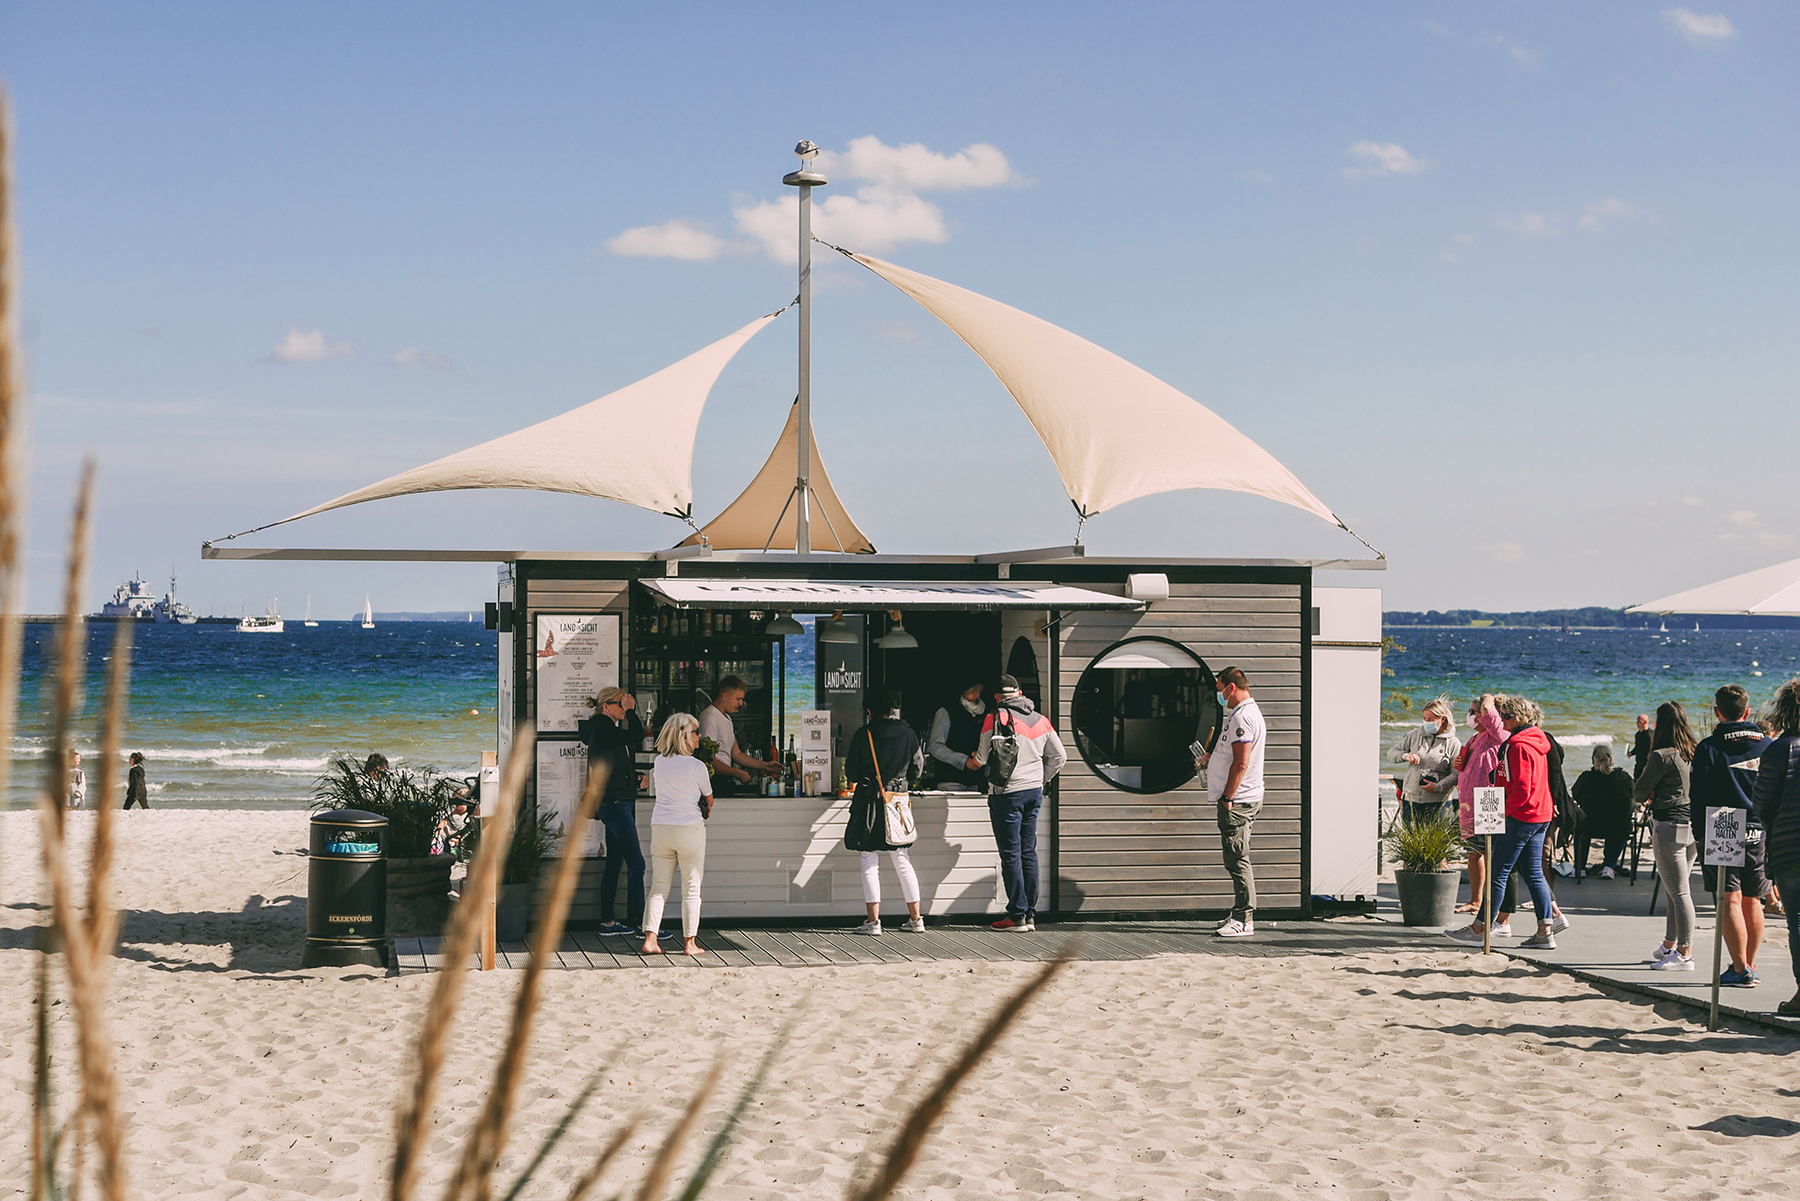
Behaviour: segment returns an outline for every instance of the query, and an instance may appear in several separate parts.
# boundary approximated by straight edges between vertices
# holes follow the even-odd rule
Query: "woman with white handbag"
[[[886,716],[873,719],[853,735],[847,749],[845,771],[855,785],[845,839],[846,848],[859,852],[867,920],[854,932],[876,937],[881,935],[879,859],[885,853],[898,880],[909,916],[902,929],[920,933],[925,929],[920,909],[920,888],[907,849],[917,838],[908,789],[924,767],[924,752],[917,734],[901,720],[901,698],[897,692],[886,697]]]

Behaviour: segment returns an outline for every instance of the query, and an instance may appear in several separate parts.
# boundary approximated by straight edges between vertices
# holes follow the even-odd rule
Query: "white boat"
[[[101,616],[112,618],[147,619],[152,618],[157,601],[151,588],[139,575],[134,573],[134,577],[116,589],[112,600],[102,605]]]
[[[155,603],[152,610],[155,621],[160,624],[176,624],[191,625],[196,623],[198,619],[197,614],[176,599],[176,577],[171,574],[169,591],[163,599]]]
[[[374,629],[375,625],[372,614],[372,606],[366,593],[365,600],[365,607],[362,619],[361,626],[364,629]]]
[[[278,600],[269,606],[262,617],[242,616],[236,628],[239,632],[254,633],[284,633],[285,623],[278,613]]]
[[[315,620],[311,618],[310,609],[310,594],[308,594],[306,604],[305,614],[303,620],[303,626],[308,627],[317,627],[319,623]]]

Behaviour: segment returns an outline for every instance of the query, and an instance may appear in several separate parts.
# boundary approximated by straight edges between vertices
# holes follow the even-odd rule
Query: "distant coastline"
[[[1445,611],[1386,611],[1383,615],[1384,627],[1470,628],[1544,628],[1597,629],[1678,627],[1683,628],[1750,630],[1800,629],[1800,618],[1727,614],[1670,614],[1666,617],[1653,614],[1628,614],[1625,610],[1599,607],[1508,612],[1498,612],[1464,609]]]

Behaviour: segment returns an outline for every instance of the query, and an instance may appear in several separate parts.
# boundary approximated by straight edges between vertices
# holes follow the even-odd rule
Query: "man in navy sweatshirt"
[[[1757,723],[1749,720],[1750,697],[1744,688],[1735,684],[1719,688],[1715,695],[1715,717],[1719,720],[1712,734],[1697,745],[1690,774],[1691,817],[1697,845],[1704,846],[1707,808],[1749,809],[1761,754],[1771,743]],[[1724,866],[1723,892],[1715,898],[1725,947],[1731,958],[1731,968],[1720,975],[1721,985],[1749,988],[1761,983],[1755,964],[1765,925],[1761,898],[1770,891],[1762,833],[1752,814],[1746,821],[1745,863],[1740,867]],[[1712,892],[1717,885],[1719,868],[1701,865],[1705,887]]]

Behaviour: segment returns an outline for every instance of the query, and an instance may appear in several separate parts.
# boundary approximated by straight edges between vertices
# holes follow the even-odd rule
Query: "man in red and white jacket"
[[[1039,868],[1036,843],[1038,815],[1042,805],[1044,786],[1059,773],[1066,761],[1066,751],[1052,723],[1035,709],[1012,675],[1002,675],[994,712],[985,718],[976,752],[968,761],[968,768],[987,767],[994,758],[996,727],[1003,742],[1009,738],[1018,751],[1009,777],[1001,781],[989,770],[989,816],[999,852],[1001,873],[1008,899],[1007,915],[991,925],[995,930],[1035,931],[1035,906],[1039,891]]]

